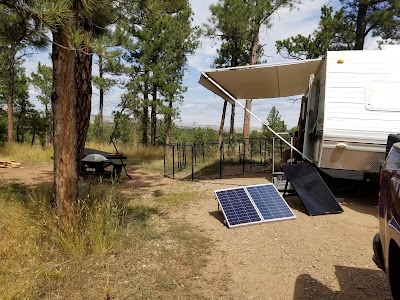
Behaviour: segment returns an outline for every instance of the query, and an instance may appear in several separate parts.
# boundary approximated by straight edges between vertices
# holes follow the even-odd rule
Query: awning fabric
[[[310,75],[315,74],[321,64],[322,59],[316,59],[312,60],[307,60],[278,64],[264,64],[241,67],[220,69],[216,69],[203,72],[200,78],[199,83],[217,95],[232,103],[232,100],[211,81],[206,78],[208,77],[211,79],[236,99],[256,99],[285,97],[304,94],[308,88]]]

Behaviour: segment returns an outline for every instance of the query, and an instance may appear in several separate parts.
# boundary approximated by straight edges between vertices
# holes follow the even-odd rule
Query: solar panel
[[[336,200],[332,193],[314,167],[308,163],[303,163],[301,164],[283,164],[282,168],[294,189],[308,211],[310,215],[320,215],[343,212],[343,210]]]
[[[221,190],[215,191],[216,196],[222,209],[226,221],[229,228],[248,224],[252,224],[262,222],[261,218],[248,195],[243,187],[238,188]]]
[[[295,216],[276,188],[273,184],[263,184],[257,185],[215,191],[216,197],[222,209],[226,221],[229,228],[233,227],[265,222],[289,219],[295,218]]]
[[[264,184],[260,185],[247,186],[245,187],[252,199],[262,216],[265,221],[272,221],[279,220],[292,219],[296,217],[286,202],[273,184]]]

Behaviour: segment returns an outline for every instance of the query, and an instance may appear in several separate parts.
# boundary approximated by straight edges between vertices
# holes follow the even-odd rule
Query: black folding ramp
[[[282,168],[292,186],[308,211],[310,215],[321,215],[339,213],[343,212],[343,210],[326,184],[312,164],[308,163],[302,163],[300,164],[283,164]]]

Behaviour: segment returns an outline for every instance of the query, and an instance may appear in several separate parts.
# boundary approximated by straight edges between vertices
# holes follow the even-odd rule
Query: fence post
[[[254,145],[253,140],[249,140],[250,148],[249,146],[250,152],[250,173],[252,170],[253,154],[253,147]]]
[[[172,174],[174,180],[175,170],[175,145],[173,145],[172,148]]]
[[[204,142],[202,142],[202,151],[203,165],[204,163],[205,157],[204,146]]]
[[[242,143],[238,143],[239,147],[239,153],[238,151],[239,157],[239,163],[242,161],[241,150],[240,146],[241,144]]]
[[[197,163],[197,159],[196,155],[197,157],[196,146],[196,142],[194,142],[193,145],[194,151],[193,152],[194,158],[194,162]]]
[[[222,167],[223,155],[224,147],[224,143],[222,140],[220,147],[220,179],[222,179]]]
[[[180,143],[178,143],[176,145],[177,159],[178,163],[177,161],[178,170],[180,170]]]
[[[166,177],[166,145],[163,146],[164,150],[164,177]]]
[[[194,152],[195,152],[194,148],[195,148],[193,144],[192,147],[192,160],[191,158],[192,162],[192,182],[194,179]]]
[[[246,151],[246,141],[244,138],[243,143],[243,168],[242,172],[244,173],[245,171],[245,167]]]
[[[183,152],[182,150],[183,154],[182,158],[183,160],[183,169],[185,169],[187,165],[186,154],[186,142],[184,142],[183,145]]]
[[[290,151],[290,158],[291,162],[290,162],[292,165],[293,161],[293,149],[291,146]],[[290,139],[290,143],[293,147],[293,137],[291,137]]]
[[[275,164],[275,137],[272,137],[272,175],[275,171],[275,166],[274,168]]]
[[[268,162],[267,161],[267,139],[264,138],[263,140],[264,142],[264,163]]]

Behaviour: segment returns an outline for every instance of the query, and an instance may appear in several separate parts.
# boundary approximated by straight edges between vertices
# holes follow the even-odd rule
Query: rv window
[[[366,90],[366,108],[369,110],[395,111],[400,111],[400,82],[367,82],[365,92]]]

